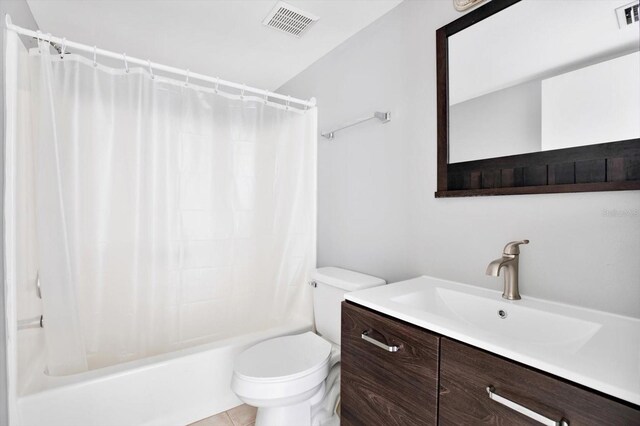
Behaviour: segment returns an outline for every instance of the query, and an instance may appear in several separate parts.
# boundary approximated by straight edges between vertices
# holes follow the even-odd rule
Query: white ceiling
[[[640,33],[637,23],[619,30],[615,11],[617,7],[627,4],[632,0],[525,0],[458,33],[449,38],[449,67],[450,101],[451,105],[523,82],[560,72],[565,72],[575,66],[601,60],[609,56],[636,51],[640,48]]]
[[[321,18],[300,38],[263,26],[262,21],[275,4],[275,0],[27,0],[40,30],[74,41],[177,67],[264,89],[275,90],[331,50],[402,2],[402,0],[291,0],[286,2]]]

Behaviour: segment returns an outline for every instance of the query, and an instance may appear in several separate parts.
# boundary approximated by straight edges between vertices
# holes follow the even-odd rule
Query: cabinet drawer
[[[529,415],[538,414],[555,421],[566,419],[570,426],[583,425],[640,425],[640,411],[623,404],[529,368],[446,338],[441,338],[441,347],[439,417],[441,425],[471,425],[475,424],[510,425],[540,425],[540,423],[503,404],[511,402],[530,410]],[[490,399],[487,387],[491,387],[497,400]]]
[[[342,400],[341,407],[342,426],[351,425],[433,425],[437,424],[438,371],[439,337],[427,331],[400,321],[391,319],[358,306],[344,302],[342,306],[341,389]],[[395,352],[385,349],[386,346],[398,348]],[[375,340],[378,344],[362,337],[364,333],[367,338]]]

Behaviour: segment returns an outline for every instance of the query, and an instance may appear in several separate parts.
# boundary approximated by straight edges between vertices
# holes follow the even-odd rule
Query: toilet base
[[[325,393],[325,385],[324,381],[318,388],[312,397],[299,403],[285,406],[258,407],[256,417],[255,426],[304,426],[311,425],[311,415],[312,407],[322,399]]]
[[[285,426],[289,425],[293,426],[302,425],[310,425],[310,405],[306,400],[305,402],[291,406],[277,407],[259,407],[257,411],[255,426]]]
[[[311,419],[311,404],[307,401],[305,402],[291,406],[279,407],[262,407],[258,408],[256,417],[255,426],[339,426],[340,422],[338,414],[326,415],[319,419],[315,418]]]

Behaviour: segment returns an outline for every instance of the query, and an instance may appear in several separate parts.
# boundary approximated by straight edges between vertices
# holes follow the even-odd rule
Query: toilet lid
[[[298,335],[278,337],[260,343],[244,351],[236,360],[234,370],[236,374],[248,380],[263,382],[268,382],[290,380],[307,375],[323,367],[328,361],[331,350],[331,344],[312,332],[308,332]]]

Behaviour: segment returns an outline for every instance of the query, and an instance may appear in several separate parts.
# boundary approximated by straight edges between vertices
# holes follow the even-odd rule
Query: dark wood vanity
[[[439,336],[415,326],[406,324],[358,306],[344,302],[342,310],[341,363],[341,425],[421,425],[436,424],[437,418],[439,353]],[[374,339],[394,343],[398,348],[397,352],[391,352],[375,346],[362,338],[362,332],[369,332]]]
[[[342,334],[341,425],[468,425],[481,424],[504,425],[535,425],[541,424],[502,403],[507,400],[561,425],[640,425],[640,407],[608,396],[538,370],[476,348],[349,302],[342,302]]]

